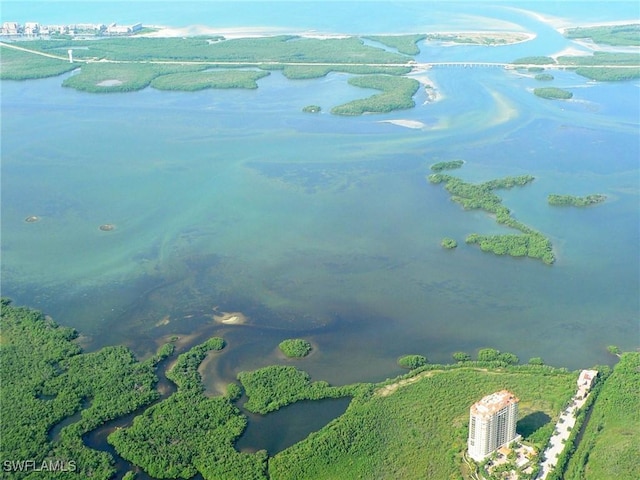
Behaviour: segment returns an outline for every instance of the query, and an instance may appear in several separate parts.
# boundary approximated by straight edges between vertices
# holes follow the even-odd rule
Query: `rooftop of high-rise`
[[[478,416],[490,416],[496,413],[511,404],[518,403],[519,399],[513,394],[507,390],[503,390],[491,394],[484,397],[473,405],[471,408],[471,414]]]

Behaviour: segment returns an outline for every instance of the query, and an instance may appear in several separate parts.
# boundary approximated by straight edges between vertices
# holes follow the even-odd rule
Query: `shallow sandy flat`
[[[221,312],[221,315],[213,315],[213,317],[216,322],[228,325],[239,324],[243,324],[247,322],[247,317],[243,313],[239,312]]]
[[[392,120],[383,120],[379,123],[388,123],[408,128],[415,129],[420,129],[428,126],[422,122],[413,120],[399,119],[394,119]]]
[[[270,35],[276,35],[285,33],[283,29],[271,27],[248,27],[226,28],[215,28],[203,25],[191,25],[193,26],[180,27],[150,26],[158,30],[156,31],[138,36],[153,37],[186,37],[204,35],[216,35],[231,39],[232,38],[239,38],[258,37]]]
[[[442,41],[442,46],[476,45],[489,46],[501,46],[526,42],[535,39],[537,34],[529,32],[514,32],[492,31],[445,31],[443,32],[434,32],[435,35],[448,35],[459,38],[461,37],[470,39],[470,42]],[[503,39],[506,43],[486,44],[482,42],[486,39]]]

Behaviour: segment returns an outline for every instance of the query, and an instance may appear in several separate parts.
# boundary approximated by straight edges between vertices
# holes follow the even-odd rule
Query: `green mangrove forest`
[[[536,88],[532,91],[536,96],[547,99],[552,99],[567,100],[573,98],[573,93],[563,89],[555,87],[542,87],[540,88]]]
[[[565,37],[572,39],[589,39],[596,43],[617,46],[640,46],[640,24],[636,24],[616,25],[608,25],[588,27],[582,27],[570,28],[565,31]]]
[[[580,75],[593,80],[604,81],[622,81],[640,78],[640,54],[632,52],[617,52],[595,51],[593,55],[559,56],[557,60],[551,57],[541,56],[522,57],[511,62],[514,66],[532,64],[539,65],[559,65],[570,68]]]
[[[446,170],[456,169],[461,168],[464,164],[464,160],[454,160],[450,161],[439,162],[434,164],[430,166],[430,169],[435,172],[440,172]]]
[[[427,38],[427,35],[421,34],[413,34],[409,35],[387,35],[367,36],[362,38],[378,42],[388,47],[396,49],[400,53],[412,56],[419,54],[420,50],[417,43]]]
[[[230,382],[224,395],[207,395],[197,366],[209,355],[225,355],[225,340],[216,336],[192,347],[173,360],[174,345],[166,344],[153,356],[141,363],[124,347],[108,347],[86,354],[78,347],[76,330],[63,327],[36,310],[15,306],[7,299],[2,299],[0,348],[1,418],[0,454],[17,468],[4,471],[8,478],[34,478],[34,473],[16,466],[27,460],[39,465],[47,461],[72,469],[47,472],[47,478],[79,478],[112,479],[116,471],[112,454],[86,447],[83,436],[110,420],[135,412],[132,423],[112,431],[107,440],[132,467],[121,476],[132,480],[139,468],[156,478],[190,478],[199,473],[204,479],[397,478],[424,478],[424,471],[432,478],[469,478],[472,473],[465,459],[469,405],[491,392],[506,388],[520,398],[517,432],[539,453],[547,444],[559,414],[575,391],[577,372],[545,366],[540,358],[520,366],[517,355],[492,348],[480,348],[475,359],[466,352],[453,352],[454,365],[429,364],[423,355],[407,355],[398,361],[412,371],[384,382],[332,386],[323,381],[313,381],[308,373],[290,366],[274,365],[238,374],[239,383]],[[607,367],[597,367],[606,379],[598,396],[594,396],[591,420],[584,419],[584,437],[574,454],[570,450],[561,464],[565,477],[570,479],[637,478],[640,421],[637,391],[640,353],[619,353],[620,361],[608,378]],[[248,423],[240,408],[265,415],[295,401],[351,397],[346,412],[306,438],[271,457],[264,449],[253,453],[238,452],[234,444]],[[156,388],[156,368],[173,359],[165,375],[178,389],[162,400]]]
[[[405,368],[412,370],[423,366],[427,364],[429,360],[425,356],[416,354],[411,354],[409,355],[404,355],[398,359],[398,365]]]
[[[640,384],[640,352],[627,352],[619,354],[620,359],[603,385],[591,412],[590,417],[583,430],[581,439],[567,460],[563,479],[570,480],[615,478],[620,479],[640,478],[640,443],[637,436],[640,431],[640,396],[637,389]]]
[[[456,240],[448,237],[446,237],[441,240],[441,246],[444,248],[449,249],[453,249],[457,247],[458,245]]]
[[[414,94],[418,91],[420,85],[417,80],[405,77],[401,77],[386,75],[369,75],[349,78],[348,84],[363,88],[368,88],[380,90],[383,92],[367,98],[355,100],[331,109],[331,113],[338,115],[360,115],[364,113],[386,113],[395,110],[412,108],[416,105],[412,98]]]
[[[539,81],[549,81],[554,80],[554,79],[553,75],[546,73],[540,73],[535,76],[535,79]]]
[[[407,50],[420,53],[411,49],[424,36],[376,37],[377,42],[397,46],[399,53],[389,52],[384,49],[369,45],[357,37],[320,39],[283,35],[270,37],[227,39],[219,37],[155,38],[107,38],[91,40],[77,40],[63,39],[30,41],[27,49],[10,44],[0,43],[3,65],[0,78],[18,80],[58,75],[74,70],[78,71],[63,81],[62,86],[92,93],[129,92],[151,87],[162,90],[191,91],[230,88],[256,89],[260,80],[276,69],[289,79],[308,79],[322,77],[333,71],[357,75],[348,81],[356,87],[378,89],[382,93],[334,107],[331,112],[338,115],[359,115],[365,113],[383,113],[415,106],[412,97],[420,87],[417,81],[402,76],[411,71]],[[70,64],[66,53],[68,48],[74,50],[74,61]],[[308,112],[320,112],[320,106],[310,106],[303,109]]]
[[[60,326],[40,312],[23,307],[13,306],[9,300],[3,298],[1,308],[0,377],[2,384],[0,391],[0,417],[2,428],[0,453],[5,460],[32,460],[39,465],[47,459],[59,460],[63,464],[75,464],[74,472],[49,472],[51,478],[111,478],[115,472],[111,455],[85,447],[82,436],[110,420],[123,416],[149,404],[157,399],[155,366],[174,351],[172,346],[166,346],[146,362],[138,362],[130,351],[122,346],[106,347],[96,352],[83,353],[75,340],[79,334],[74,330]],[[61,429],[58,434],[52,434],[57,424],[81,412],[77,420]],[[25,478],[29,472],[15,472],[14,478]]]
[[[558,194],[550,194],[548,197],[548,201],[549,205],[558,206],[573,206],[582,207],[599,204],[606,200],[606,195],[600,194],[592,194],[585,196],[562,195]]]
[[[312,345],[307,341],[303,339],[286,339],[279,344],[279,348],[282,353],[286,356],[292,358],[299,358],[307,356],[312,350]]]
[[[248,420],[232,402],[236,399],[228,396],[205,397],[202,381],[197,369],[209,352],[222,350],[225,340],[215,337],[179,356],[173,367],[167,373],[167,377],[177,385],[178,390],[168,398],[150,407],[134,419],[130,427],[119,429],[109,435],[108,440],[122,457],[141,468],[155,478],[169,479],[178,478],[188,479],[199,473],[206,479],[262,479],[266,477],[267,463],[267,452],[261,451],[251,454],[237,452],[233,442],[243,433]]]
[[[528,257],[542,260],[546,264],[554,264],[555,258],[550,240],[542,234],[515,219],[508,208],[502,204],[502,199],[493,191],[499,189],[508,189],[518,186],[525,186],[533,181],[534,177],[530,175],[523,175],[515,177],[506,177],[477,184],[470,183],[450,175],[439,173],[435,173],[428,176],[429,183],[438,184],[443,183],[445,188],[451,195],[451,199],[462,206],[465,210],[480,209],[494,216],[498,223],[520,231],[520,234],[484,235],[473,233],[466,238],[466,243],[479,245],[482,251],[491,252],[497,255],[507,255],[515,257]]]

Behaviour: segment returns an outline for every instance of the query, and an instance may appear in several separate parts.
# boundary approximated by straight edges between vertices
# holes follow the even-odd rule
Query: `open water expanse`
[[[625,351],[638,347],[639,293],[639,82],[595,83],[568,71],[553,71],[553,85],[574,93],[572,101],[549,101],[533,96],[532,89],[542,85],[531,76],[498,68],[449,68],[421,72],[435,84],[442,99],[428,104],[424,88],[416,96],[416,109],[350,118],[329,115],[330,107],[371,93],[348,85],[346,74],[331,74],[321,79],[291,81],[276,72],[260,80],[258,90],[210,90],[194,93],[164,92],[151,89],[125,94],[88,94],[60,87],[64,76],[23,82],[2,81],[2,294],[53,316],[58,322],[78,329],[88,350],[123,342],[144,358],[170,335],[223,335],[229,347],[202,368],[210,392],[235,378],[237,372],[283,362],[276,349],[282,339],[301,336],[315,343],[314,354],[294,364],[333,384],[380,380],[400,374],[396,357],[410,353],[424,354],[433,362],[450,362],[452,351],[474,352],[488,346],[515,353],[523,360],[540,355],[547,363],[572,369],[611,362],[605,346],[616,343]],[[428,3],[296,3],[258,2],[240,12],[235,3],[195,3],[190,11],[166,2],[111,3],[3,2],[2,21],[77,22],[81,21],[238,27],[249,25],[325,33],[422,33],[431,31],[496,29],[538,33],[533,42],[501,47],[453,46],[422,42],[418,61],[509,61],[525,55],[551,55],[570,47],[589,52],[588,47],[565,40],[548,22],[550,16],[574,25],[638,18],[636,2],[448,4]],[[493,256],[463,242],[468,233],[508,233],[483,211],[463,211],[441,186],[427,183],[431,163],[464,158],[466,165],[452,174],[477,182],[510,175],[533,174],[537,180],[524,188],[498,192],[517,219],[551,237],[557,258],[553,267],[536,260]],[[545,202],[549,193],[608,195],[606,203],[590,208],[552,208]],[[214,324],[213,313],[241,312],[249,318],[244,326]],[[442,250],[440,240],[447,235],[460,243],[455,251]],[[392,124],[388,120],[418,120],[424,127],[414,129]],[[322,114],[301,113],[306,104],[322,105]],[[110,233],[98,229],[105,222],[116,226]],[[38,223],[24,222],[30,214],[42,217]],[[534,6],[547,20],[529,14]]]

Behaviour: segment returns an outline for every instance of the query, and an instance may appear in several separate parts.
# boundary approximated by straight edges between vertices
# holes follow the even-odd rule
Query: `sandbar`
[[[213,315],[214,322],[215,321],[226,325],[243,324],[249,319],[242,313],[240,312],[221,312],[221,315]]]
[[[383,120],[378,123],[388,123],[412,129],[420,129],[428,127],[425,123],[418,121],[414,120],[400,119],[395,119],[391,120]]]
[[[440,41],[442,46],[476,45],[485,46],[498,46],[511,45],[531,41],[537,37],[536,33],[528,32],[485,31],[446,31],[442,32],[434,32],[429,35],[445,35],[459,39],[461,37],[472,40],[468,42],[462,42],[451,40],[442,40],[434,39]],[[505,40],[505,43],[494,43],[488,44],[483,42],[484,39],[500,39]]]

